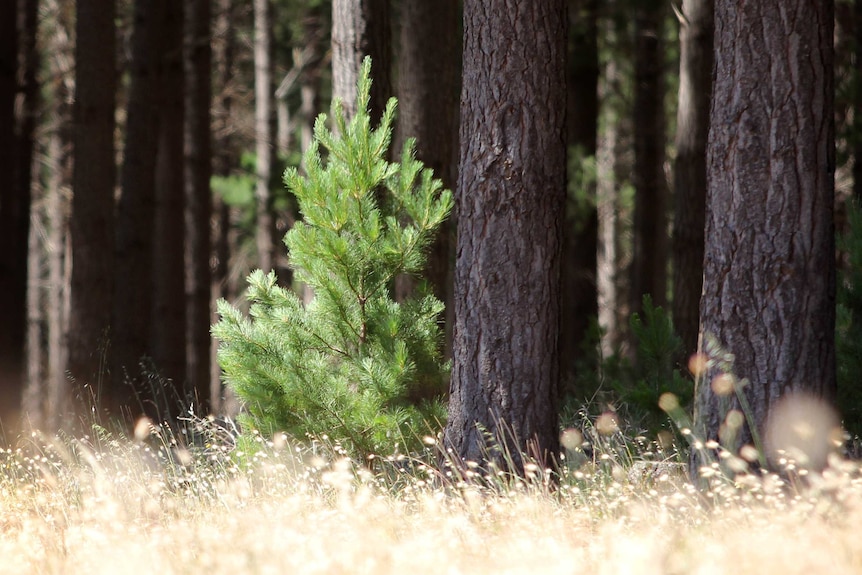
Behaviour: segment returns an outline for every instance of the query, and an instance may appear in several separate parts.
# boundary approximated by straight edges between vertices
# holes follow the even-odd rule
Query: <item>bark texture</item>
[[[456,203],[459,216],[455,285],[454,366],[450,391],[449,417],[444,438],[446,447],[462,460],[493,461],[502,468],[509,467],[500,449],[510,452],[516,472],[523,470],[523,452],[549,465],[559,450],[557,426],[559,279],[562,216],[565,198],[565,1],[497,0],[466,0],[464,7],[464,45],[460,145],[460,172]]]
[[[391,29],[388,0],[332,0],[332,51],[333,97],[341,99],[347,119],[356,114],[356,90],[362,61],[366,55],[372,57],[372,76],[373,80],[370,103],[372,124],[376,123],[382,115],[387,100],[392,94],[392,85],[390,72],[391,60]]]
[[[835,265],[833,207],[835,158],[833,107],[833,3],[781,0],[741,3],[731,0],[715,1],[715,77],[708,150],[708,182],[704,287],[701,314],[702,330],[736,358],[732,368],[736,377],[749,380],[744,393],[752,408],[754,424],[761,429],[775,402],[785,394],[805,392],[831,400],[835,392]],[[718,438],[728,406],[738,405],[734,398],[718,396],[710,385],[718,370],[712,369],[696,391],[696,420],[706,438]],[[746,443],[752,440],[751,429],[743,429],[741,439]]]
[[[186,372],[190,388],[195,394],[196,408],[206,415],[210,409],[210,335],[211,309],[210,259],[211,253],[210,222],[212,214],[212,196],[210,185],[212,170],[211,115],[212,95],[211,0],[186,0],[185,5],[186,38],[185,73],[186,83],[185,122],[185,216],[186,238],[185,249],[186,323]]]
[[[635,75],[634,98],[634,133],[635,159],[634,172],[635,202],[633,228],[633,246],[631,270],[631,313],[640,312],[643,296],[650,294],[655,305],[664,305],[666,301],[668,252],[669,240],[667,228],[667,188],[664,171],[665,153],[665,120],[664,103],[665,91],[663,67],[664,59],[663,23],[667,4],[661,0],[638,0],[635,12]]]
[[[68,354],[68,371],[79,390],[88,384],[98,393],[102,379],[107,373],[106,357],[113,296],[114,232],[114,190],[116,174],[114,150],[116,67],[115,3],[96,0],[78,0],[77,7],[75,61],[76,79],[73,112],[73,141],[74,151],[73,196],[71,226],[72,261],[70,324],[67,338]]]
[[[676,329],[683,342],[683,351],[686,357],[696,351],[699,331],[699,307],[703,281],[703,265],[706,187],[706,153],[712,80],[713,56],[713,0],[684,0],[682,7],[683,18],[680,24],[680,79],[677,115],[673,240],[672,245],[673,267],[673,318]]]

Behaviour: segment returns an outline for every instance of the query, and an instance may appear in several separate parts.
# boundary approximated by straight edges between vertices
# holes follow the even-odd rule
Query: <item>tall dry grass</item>
[[[709,491],[696,492],[673,465],[653,465],[670,455],[647,443],[621,440],[597,446],[592,458],[574,452],[556,490],[543,485],[543,470],[532,469],[535,479],[510,483],[487,478],[442,478],[437,470],[418,461],[375,461],[372,472],[340,457],[330,446],[297,447],[282,441],[257,441],[245,455],[230,444],[204,439],[193,449],[165,430],[149,429],[137,441],[115,438],[97,429],[90,437],[56,439],[35,435],[0,456],[0,573],[77,573],[177,573],[315,573],[420,574],[543,573],[660,574],[683,573],[830,573],[862,573],[862,474],[858,465],[835,458],[823,475],[808,475],[803,483],[789,484],[777,477],[747,473],[732,481],[715,473]]]

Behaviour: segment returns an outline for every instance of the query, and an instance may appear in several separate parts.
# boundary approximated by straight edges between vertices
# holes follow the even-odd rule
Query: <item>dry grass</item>
[[[672,473],[644,474],[631,471],[631,462],[667,456],[644,447],[636,454],[611,444],[598,458],[566,473],[558,490],[547,490],[539,477],[504,488],[499,482],[432,482],[435,472],[419,464],[383,463],[376,474],[359,470],[349,461],[281,443],[261,442],[254,456],[239,456],[211,445],[193,453],[177,447],[175,440],[157,435],[142,443],[101,436],[80,440],[48,440],[37,436],[0,457],[0,573],[208,573],[366,573],[371,574],[470,573],[831,573],[862,573],[862,478],[858,465],[836,460],[825,474],[806,478],[806,487],[789,487],[774,477],[743,476],[738,483],[715,477],[712,490],[701,495]]]

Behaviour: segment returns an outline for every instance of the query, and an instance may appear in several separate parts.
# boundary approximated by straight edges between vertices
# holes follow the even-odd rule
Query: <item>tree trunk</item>
[[[156,199],[153,247],[154,251],[152,280],[154,284],[152,304],[154,308],[151,336],[151,347],[154,366],[160,374],[174,384],[155,390],[159,394],[147,408],[148,415],[163,418],[175,412],[179,402],[188,399],[180,392],[185,380],[185,326],[184,205],[184,95],[185,88],[183,64],[183,3],[168,1],[166,5],[165,24],[162,30],[162,39],[165,43],[162,62],[163,72],[156,164]]]
[[[0,245],[4,246],[0,252],[0,299],[4,307],[4,317],[0,325],[0,391],[5,399],[0,410],[0,420],[9,426],[19,407],[23,382],[26,296],[26,257],[29,216],[29,189],[25,192],[17,185],[16,170],[17,146],[15,124],[15,102],[18,85],[18,0],[7,0],[0,4],[0,172],[6,181],[0,188]]]
[[[686,357],[697,349],[699,326],[699,306],[702,289],[706,185],[706,150],[708,133],[713,61],[713,0],[684,0],[682,7],[683,18],[680,27],[680,80],[677,115],[673,241],[673,318],[676,330],[683,342],[683,351]]]
[[[272,181],[273,148],[274,142],[273,122],[272,37],[271,6],[269,0],[254,0],[255,41],[254,46],[255,74],[255,97],[256,189],[257,220],[256,239],[258,255],[258,267],[268,273],[273,267],[275,245],[274,240],[274,224],[271,205],[270,188]]]
[[[112,329],[112,409],[118,413],[123,407],[136,412],[139,408],[134,399],[133,388],[141,382],[140,361],[149,354],[149,339],[152,322],[152,287],[156,181],[155,175],[162,93],[164,47],[162,37],[166,6],[165,0],[136,0],[134,7],[134,21],[130,67],[130,84],[127,108],[126,137],[120,194],[117,209],[115,280],[118,287],[115,295]]]
[[[77,7],[75,60],[76,79],[73,112],[73,140],[74,158],[71,236],[73,264],[71,282],[71,312],[68,339],[68,371],[79,390],[89,383],[98,400],[102,380],[107,371],[105,360],[108,345],[113,293],[114,235],[114,190],[116,173],[114,150],[115,110],[117,80],[116,59],[115,3],[93,0],[78,0]]]
[[[455,0],[442,0],[432,3],[421,0],[408,0],[400,4],[400,49],[398,65],[398,83],[399,115],[394,150],[399,153],[408,138],[415,138],[417,157],[430,167],[447,188],[453,189],[457,177],[458,99],[460,84],[459,2]],[[429,282],[435,296],[446,305],[446,349],[450,351],[453,318],[453,283],[454,227],[451,219],[443,223],[429,252],[424,277]],[[396,282],[396,299],[403,300],[413,291],[413,279],[402,275]]]
[[[540,465],[552,465],[558,453],[557,409],[560,254],[565,188],[565,0],[505,0],[490,4],[482,0],[466,0],[464,8],[465,27],[461,111],[461,170],[457,192],[458,240],[455,280],[454,364],[445,445],[461,460],[492,461],[502,469],[524,472],[524,456],[536,459]]]
[[[392,94],[390,70],[391,62],[391,30],[388,0],[332,0],[332,53],[333,97],[341,100],[347,119],[352,118],[356,112],[356,91],[361,63],[366,55],[372,58],[372,76],[373,80],[370,99],[371,120],[373,125],[379,121],[388,99]]]
[[[853,129],[854,139],[852,144],[853,160],[853,194],[857,202],[862,203],[862,0],[854,0],[853,7],[853,14],[855,58],[855,68],[856,86],[854,92],[854,125]]]
[[[29,270],[30,220],[32,174],[35,123],[38,114],[39,88],[36,75],[39,67],[39,55],[36,45],[38,18],[38,2],[34,0],[8,0],[0,10],[0,116],[0,173],[6,174],[8,184],[0,189],[0,244],[3,248],[0,258],[0,297],[6,310],[0,331],[0,386],[4,399],[0,412],[0,420],[9,434],[15,429],[25,383],[32,374],[32,361],[24,369],[25,338],[29,341],[31,334],[28,315],[32,301],[28,297]],[[15,112],[16,94],[20,96],[17,116]]]
[[[44,251],[41,239],[44,228],[44,211],[33,209],[32,224],[29,232],[28,255],[26,363],[26,381],[21,401],[22,417],[21,425],[25,429],[45,429],[45,417],[43,399],[46,395],[47,390],[45,373],[46,355],[42,343],[44,336],[46,323],[45,304],[45,280],[42,270],[42,255]]]
[[[185,20],[187,24],[185,70],[187,84],[185,109],[186,117],[186,164],[185,168],[186,182],[186,260],[187,334],[186,371],[189,385],[195,394],[196,406],[204,416],[210,409],[210,332],[211,310],[210,259],[211,253],[210,222],[212,214],[212,196],[210,185],[212,169],[211,120],[212,89],[211,12],[210,0],[186,0]]]
[[[618,284],[622,276],[618,246],[620,231],[619,202],[619,189],[622,184],[620,155],[625,143],[621,122],[626,118],[619,101],[618,87],[622,75],[616,58],[609,58],[603,66],[599,84],[600,100],[602,104],[601,112],[606,125],[598,139],[596,157],[598,238],[597,263],[598,321],[602,330],[601,355],[606,358],[614,354],[622,340],[621,309],[626,307],[623,296],[619,293]],[[602,28],[602,34],[605,45],[612,51],[618,42],[618,35],[614,25],[607,23]]]
[[[663,62],[664,54],[663,29],[665,3],[661,0],[640,0],[635,11],[635,70],[634,103],[635,165],[634,175],[635,201],[633,231],[633,249],[631,273],[631,313],[641,312],[643,296],[649,294],[655,305],[666,305],[668,248],[669,240],[667,230],[667,189],[664,172],[665,152],[665,127]]]
[[[571,381],[583,355],[582,350],[591,322],[598,314],[597,272],[598,222],[595,181],[583,177],[591,171],[590,165],[595,159],[597,148],[599,103],[598,96],[599,62],[597,23],[598,0],[569,0],[569,49],[567,69],[567,141],[569,154],[574,154],[577,162],[569,176],[585,182],[580,189],[574,189],[571,180],[568,186],[566,217],[563,232],[561,279],[562,287],[560,344],[561,374],[563,381]]]
[[[835,393],[835,262],[833,209],[835,157],[833,107],[833,3],[779,0],[743,4],[730,0],[715,1],[715,70],[707,162],[708,180],[703,296],[700,315],[703,332],[735,357],[731,367],[734,377],[748,380],[743,392],[751,409],[752,423],[760,432],[773,406],[784,395],[805,392],[831,400]],[[696,422],[704,438],[727,440],[725,416],[729,407],[740,409],[737,398],[720,396],[722,365],[715,365],[707,373],[696,389]],[[753,442],[753,430],[744,426],[738,438],[744,443]]]
[[[233,105],[234,59],[236,44],[235,28],[236,6],[233,0],[219,0],[216,7],[217,13],[214,32],[213,57],[215,68],[215,95],[213,105],[214,127],[213,170],[218,176],[227,177],[238,163],[238,154],[234,140],[231,119]],[[213,210],[215,214],[211,248],[214,264],[211,269],[211,302],[221,298],[230,299],[228,276],[230,252],[228,237],[230,229],[230,207],[217,195],[214,199]],[[221,370],[217,360],[217,346],[210,345],[210,406],[213,413],[226,414],[225,394],[229,392],[221,381]],[[209,324],[214,324],[219,318],[213,309]]]

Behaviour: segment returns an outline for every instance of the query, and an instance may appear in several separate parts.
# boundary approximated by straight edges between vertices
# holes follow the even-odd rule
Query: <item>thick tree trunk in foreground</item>
[[[707,158],[708,178],[704,288],[700,317],[705,337],[712,337],[735,358],[731,369],[736,378],[749,380],[744,392],[759,432],[778,399],[788,394],[804,392],[830,400],[835,395],[835,264],[833,210],[835,156],[833,114],[833,2],[774,0],[741,4],[733,0],[715,1],[716,67]],[[722,373],[716,365],[699,384],[696,395],[696,422],[705,438],[728,440],[727,407],[740,407],[731,393],[725,397],[727,379],[714,379]],[[738,436],[744,444],[752,441],[752,430],[744,427]]]
[[[461,111],[461,170],[457,192],[458,238],[455,285],[455,350],[445,447],[462,460],[491,461],[507,469],[505,451],[511,453],[515,471],[523,471],[522,454],[551,465],[560,447],[557,428],[559,276],[562,216],[565,199],[565,0],[510,0],[504,1],[466,0],[464,10],[465,27]]]
[[[680,80],[677,118],[674,209],[674,223],[672,244],[673,260],[673,319],[676,330],[683,342],[683,351],[686,357],[696,351],[699,331],[699,307],[702,288],[706,185],[706,151],[709,122],[713,59],[713,0],[685,0],[682,5],[683,20],[680,25]]]
[[[113,293],[114,237],[114,190],[116,173],[114,149],[115,110],[117,77],[115,55],[115,3],[93,0],[78,0],[77,8],[75,62],[76,78],[73,114],[73,142],[74,152],[73,197],[71,225],[72,261],[70,324],[67,337],[68,353],[68,371],[80,391],[89,383],[98,400],[102,381],[107,375],[106,355],[108,348]],[[85,398],[89,399],[90,391],[85,391]]]

